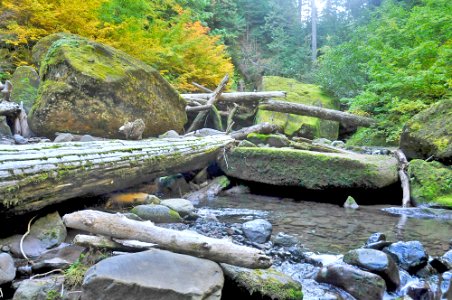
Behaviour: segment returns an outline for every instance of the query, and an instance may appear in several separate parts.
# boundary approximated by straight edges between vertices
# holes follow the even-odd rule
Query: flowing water
[[[297,236],[303,246],[309,250],[324,253],[338,254],[362,246],[370,235],[375,232],[385,233],[388,241],[400,241],[419,240],[431,256],[441,255],[448,250],[450,241],[452,237],[452,219],[443,220],[392,215],[380,209],[390,207],[386,205],[362,206],[357,210],[346,209],[334,204],[303,201],[296,201],[286,198],[271,197],[248,194],[230,196],[221,196],[199,205],[201,214],[214,214],[221,222],[235,222],[242,223],[253,218],[265,218],[273,224],[273,233],[282,232]]]

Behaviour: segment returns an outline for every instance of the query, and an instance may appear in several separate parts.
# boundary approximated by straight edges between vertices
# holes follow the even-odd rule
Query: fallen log
[[[354,115],[349,113],[343,112],[336,110],[323,108],[315,106],[311,106],[302,104],[294,103],[283,101],[267,100],[259,104],[259,109],[272,111],[285,113],[315,117],[327,120],[337,121],[346,126],[359,126],[368,127],[376,124],[376,121],[370,118]]]
[[[229,76],[227,73],[218,86],[215,90],[210,96],[206,104],[208,106],[212,107],[215,103],[225,88],[227,83],[229,80]],[[202,127],[202,124],[207,116],[208,112],[209,111],[203,110],[205,111],[200,111],[186,132],[190,132]]]
[[[107,193],[149,181],[160,176],[204,168],[210,161],[215,160],[223,147],[233,142],[232,138],[226,135],[216,135],[204,137],[189,137],[173,139],[158,139],[135,141],[112,140],[108,141],[57,143],[30,144],[21,146],[7,145],[0,145],[0,212],[8,212],[21,213],[34,210],[75,197],[88,195],[92,196]]]
[[[242,92],[222,93],[218,100],[224,102],[249,102],[258,101],[264,99],[283,97],[286,97],[287,92],[283,91],[271,91],[267,92]],[[181,94],[180,96],[189,102],[193,101],[197,101],[203,104],[205,104],[212,94],[210,93],[199,93],[195,94]]]
[[[5,101],[1,101],[0,104],[0,115],[5,116],[17,116],[20,112],[21,111],[20,107],[17,103],[13,102]]]
[[[191,192],[183,196],[183,198],[188,200],[195,205],[199,205],[198,204],[204,201],[211,200],[219,194],[225,188],[230,185],[230,182],[226,176],[220,176],[211,181],[208,185],[196,191]]]
[[[144,242],[156,243],[159,248],[179,253],[186,254],[211,260],[249,268],[266,268],[270,267],[272,263],[271,258],[267,256],[261,251],[253,248],[237,245],[225,239],[216,239],[207,237],[191,231],[179,231],[155,226],[150,222],[143,222],[132,220],[120,215],[90,210],[86,210],[67,214],[63,218],[64,224],[68,227],[103,235],[121,239],[132,239]]]
[[[233,138],[237,140],[242,140],[246,138],[250,133],[258,133],[267,134],[275,132],[281,129],[279,126],[265,122],[241,129],[230,133],[229,135]]]
[[[104,236],[97,236],[78,234],[74,237],[73,242],[74,244],[79,246],[86,247],[97,248],[110,250],[130,252],[135,252],[152,249],[156,246],[156,244],[150,243],[146,243],[137,241],[129,240],[118,240],[120,239],[112,240],[111,238]]]

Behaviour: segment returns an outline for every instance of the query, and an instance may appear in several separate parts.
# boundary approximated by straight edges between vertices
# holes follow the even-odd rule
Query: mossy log
[[[142,182],[149,181],[159,176],[177,173],[205,167],[209,161],[215,160],[221,148],[233,142],[232,138],[226,135],[217,135],[204,137],[191,137],[168,139],[154,139],[138,141],[124,141],[120,140],[100,141],[85,143],[69,143],[37,144],[20,146],[0,145],[0,212],[7,212],[22,213],[39,209],[49,205],[80,196],[102,194],[132,186]]]
[[[342,112],[337,110],[329,109],[297,103],[293,103],[284,101],[267,100],[259,105],[259,109],[292,114],[308,116],[315,117],[322,119],[328,120],[337,121],[346,126],[351,126],[349,127],[358,126],[368,127],[376,124],[376,121],[370,118],[355,115],[348,113]]]
[[[83,230],[94,233],[121,239],[132,239],[144,242],[148,242],[157,244],[159,248],[175,252],[208,259],[218,262],[222,262],[234,265],[250,268],[269,268],[272,264],[271,258],[267,256],[260,250],[244,246],[237,245],[226,239],[217,239],[204,236],[192,231],[180,231],[159,227],[150,222],[143,222],[129,219],[124,216],[91,210],[84,210],[65,215],[63,218],[64,224],[68,227]]]

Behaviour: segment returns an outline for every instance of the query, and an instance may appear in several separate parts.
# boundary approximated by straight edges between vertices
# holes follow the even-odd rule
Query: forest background
[[[243,81],[248,90],[258,89],[263,75],[275,75],[321,85],[325,92],[341,101],[343,108],[357,114],[371,116],[378,120],[378,126],[358,131],[358,140],[369,143],[377,141],[389,144],[397,143],[404,123],[415,114],[435,102],[444,99],[451,99],[452,73],[452,1],[448,0],[152,0],[86,0],[82,1],[64,0],[0,0],[0,79],[7,79],[18,65],[31,65],[31,48],[41,38],[51,33],[64,31],[84,36],[120,49],[154,67],[181,92],[194,90],[193,81],[214,88],[226,73],[233,74],[235,87]]]

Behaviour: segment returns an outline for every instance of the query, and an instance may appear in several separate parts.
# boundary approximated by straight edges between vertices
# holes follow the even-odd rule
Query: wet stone
[[[432,300],[434,300],[434,294],[430,287],[428,283],[421,281],[419,282],[415,282],[411,283],[407,288],[406,286],[406,294],[409,296],[413,299]]]
[[[373,233],[368,239],[366,243],[366,245],[376,243],[382,241],[386,241],[386,235],[384,233],[376,232],[377,233]]]
[[[13,259],[9,254],[5,253],[0,253],[0,285],[10,282],[15,278],[16,272],[16,268]]]
[[[279,232],[273,239],[273,241],[274,245],[288,247],[296,245],[298,243],[298,239],[294,236],[287,234],[286,234],[283,232]]]
[[[259,243],[263,243],[267,242],[270,238],[272,231],[272,227],[271,223],[263,219],[256,219],[251,221],[243,223],[242,229],[246,237],[252,242]]]
[[[400,267],[410,272],[411,273],[415,272],[425,266],[428,260],[428,256],[422,245],[419,241],[410,241],[406,242],[399,242],[391,244],[390,246],[384,249],[385,252],[392,256]]]
[[[172,210],[166,206],[160,205],[138,205],[130,211],[135,214],[144,220],[149,220],[156,223],[172,223],[181,222],[182,220],[180,216],[176,211]]]

